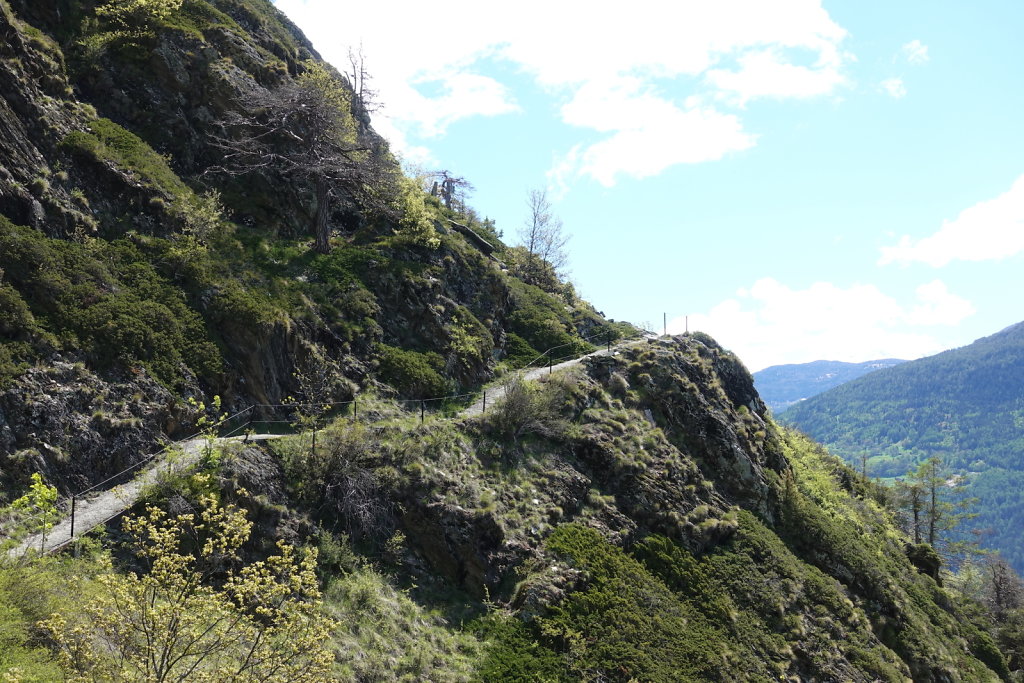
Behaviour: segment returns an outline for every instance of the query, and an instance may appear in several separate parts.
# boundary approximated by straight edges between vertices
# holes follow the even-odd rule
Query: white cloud
[[[565,178],[589,175],[608,185],[621,174],[643,177],[677,164],[712,160],[755,143],[738,118],[695,101],[742,105],[758,98],[803,98],[832,94],[844,84],[843,69],[852,58],[839,49],[847,34],[821,6],[821,0],[679,0],[638,0],[625,8],[608,0],[523,1],[497,19],[490,4],[466,0],[449,0],[442,4],[405,2],[339,3],[329,0],[276,0],[276,5],[303,28],[329,61],[344,66],[347,46],[362,44],[368,67],[385,108],[374,120],[386,117],[411,140],[441,134],[461,118],[507,114],[518,110],[514,94],[487,70],[502,62],[525,74],[566,104],[560,111],[566,123],[604,136],[577,151],[583,164]],[[613,108],[605,112],[595,106],[604,103]]]
[[[905,85],[902,79],[898,77],[893,77],[882,81],[880,84],[880,88],[894,98],[899,99],[905,96],[907,92]]]
[[[896,245],[881,248],[880,266],[896,262],[904,265],[914,262],[926,263],[934,267],[942,267],[955,260],[974,261],[1001,260],[1024,252],[1024,174],[1014,182],[1009,191],[993,199],[981,202],[962,211],[957,218],[951,221],[944,221],[940,229],[932,235],[916,240],[907,235],[902,236]]]
[[[806,362],[822,359],[855,362],[885,357],[916,358],[939,351],[942,347],[930,334],[917,328],[938,325],[955,325],[975,312],[970,302],[949,292],[943,282],[937,280],[917,288],[914,302],[905,305],[871,285],[859,284],[844,288],[825,282],[816,283],[804,290],[795,290],[771,278],[763,278],[705,313],[689,316],[689,329],[707,332],[736,353],[751,370],[758,370],[769,365]],[[669,332],[681,332],[686,322],[681,318],[669,322]]]
[[[403,116],[418,124],[423,135],[427,137],[443,134],[449,125],[457,120],[471,116],[493,116],[520,110],[507,88],[492,78],[468,72],[452,72],[431,80],[424,79],[416,81],[416,84],[437,83],[444,94],[433,98],[427,97],[416,91],[405,93]]]
[[[739,69],[735,71],[724,69],[715,69],[707,72],[707,80],[727,97],[734,97],[741,106],[756,98],[806,98],[830,94],[846,81],[834,62],[825,62],[810,66],[794,64],[786,60],[778,49],[766,49],[747,52],[738,58]]]
[[[936,279],[929,283],[919,286],[916,290],[918,302],[906,315],[906,322],[912,325],[928,326],[933,325],[954,325],[973,314],[975,310],[970,301],[949,292],[947,286],[940,280]]]
[[[614,185],[619,174],[640,178],[656,175],[672,164],[705,162],[719,159],[727,153],[747,149],[755,144],[755,136],[745,133],[738,118],[694,102],[682,107],[643,89],[643,82],[634,78],[618,78],[614,83],[588,84],[580,88],[575,97],[562,108],[563,120],[571,124],[591,128],[611,135],[583,149],[578,145],[557,162],[553,170],[560,186],[566,186],[574,176],[589,175],[605,186]]]
[[[919,40],[915,39],[903,45],[901,49],[901,53],[911,65],[922,65],[928,62],[930,58],[928,51],[928,47]]]

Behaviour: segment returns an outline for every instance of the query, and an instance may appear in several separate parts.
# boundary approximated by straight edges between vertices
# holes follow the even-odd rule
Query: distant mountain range
[[[971,493],[979,498],[974,528],[987,531],[985,545],[999,549],[1019,570],[1024,568],[1024,543],[1019,532],[1024,526],[1024,323],[1019,323],[966,346],[871,373],[796,404],[778,415],[780,422],[797,427],[848,460],[857,461],[862,454],[869,454],[869,474],[880,477],[899,477],[927,457],[939,455],[949,468],[968,477]]]
[[[799,364],[775,365],[754,373],[755,385],[761,397],[774,413],[779,413],[794,404],[869,373],[897,365],[906,361],[896,359],[883,359],[854,363],[822,360]]]

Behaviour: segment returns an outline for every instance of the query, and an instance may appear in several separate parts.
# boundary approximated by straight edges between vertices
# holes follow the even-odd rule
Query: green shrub
[[[497,438],[514,443],[525,435],[532,434],[548,437],[556,437],[565,431],[567,424],[560,414],[560,409],[564,401],[563,385],[553,383],[549,383],[542,387],[514,375],[503,384],[504,396],[496,402],[483,418],[486,428]]]
[[[0,217],[0,266],[8,282],[0,290],[0,296],[13,303],[6,311],[13,334],[32,340],[37,347],[60,346],[74,353],[81,353],[99,368],[136,364],[148,367],[159,380],[172,387],[183,379],[182,365],[186,365],[201,377],[211,378],[220,371],[221,359],[199,315],[188,306],[181,292],[158,274],[134,245],[126,241],[108,242],[98,240],[88,245],[47,238],[37,230],[13,225]],[[7,366],[14,357],[28,358],[27,348],[6,346]],[[16,306],[15,293],[28,309]]]
[[[509,615],[495,613],[477,619],[470,623],[468,630],[486,643],[483,659],[476,670],[475,681],[544,681],[550,683],[574,680],[568,673],[561,655],[539,642],[539,634],[536,629]]]
[[[332,250],[329,254],[315,254],[309,264],[309,270],[316,275],[318,281],[327,284],[340,284],[365,283],[367,273],[373,263],[382,261],[384,257],[374,250],[355,247],[341,247]]]
[[[417,399],[441,397],[451,394],[453,387],[451,381],[442,376],[439,371],[443,369],[444,363],[439,354],[431,352],[422,353],[381,344],[379,373],[382,380],[395,388],[402,397]]]
[[[100,118],[89,123],[90,133],[75,131],[68,134],[60,143],[60,147],[70,153],[102,162],[111,162],[123,171],[133,173],[145,186],[159,191],[170,197],[179,197],[191,195],[191,191],[172,170],[164,157],[157,153],[139,137],[108,119]]]
[[[620,549],[609,544],[594,530],[573,524],[559,527],[547,540],[549,550],[567,558],[588,577],[587,586],[570,594],[539,621],[543,632],[554,635],[557,641],[570,652],[570,660],[578,673],[591,672],[613,681],[731,680],[729,668],[720,653],[726,636],[701,614],[676,598],[663,582],[646,571],[642,565]]]
[[[520,368],[527,365],[539,357],[540,353],[521,337],[513,332],[506,333],[505,357],[505,361],[511,368]]]

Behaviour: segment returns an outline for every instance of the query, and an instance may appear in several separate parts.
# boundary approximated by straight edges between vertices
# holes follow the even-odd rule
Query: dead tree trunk
[[[330,196],[330,189],[326,179],[321,177],[316,180],[316,200],[317,204],[315,218],[315,250],[319,253],[326,254],[330,252],[330,228],[328,219],[330,214],[329,206]]]

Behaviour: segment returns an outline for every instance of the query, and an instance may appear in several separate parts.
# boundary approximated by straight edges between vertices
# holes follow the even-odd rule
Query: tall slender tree
[[[977,500],[963,496],[966,481],[962,477],[948,473],[939,457],[935,456],[922,462],[901,486],[905,506],[912,515],[912,526],[915,542],[927,542],[945,559],[969,552],[977,544],[957,537],[956,529],[962,522],[975,516],[971,509]]]
[[[519,235],[525,252],[524,277],[534,284],[562,275],[569,258],[565,249],[570,237],[564,232],[562,221],[555,214],[545,189],[534,189],[529,191],[527,198],[527,218]]]

